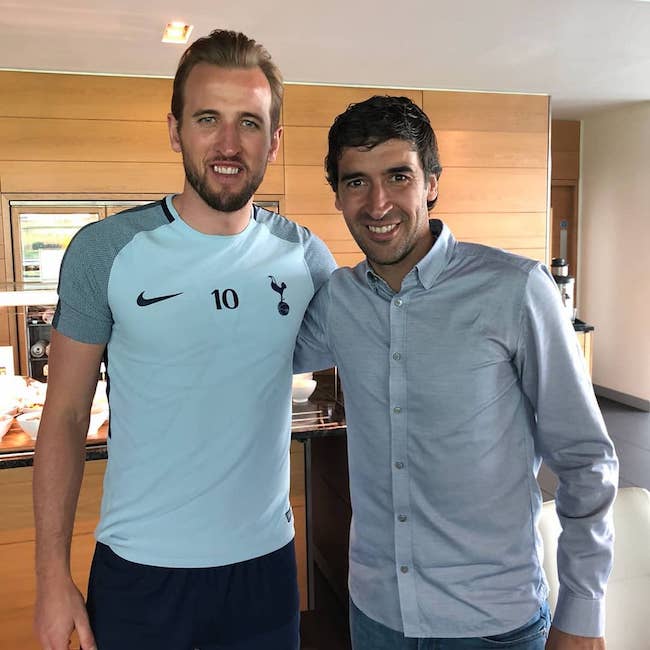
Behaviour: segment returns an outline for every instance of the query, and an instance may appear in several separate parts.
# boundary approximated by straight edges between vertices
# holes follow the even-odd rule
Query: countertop
[[[347,434],[343,408],[339,402],[331,400],[310,399],[307,403],[293,403],[291,435],[292,440],[302,442],[318,437]],[[33,462],[35,441],[22,431],[16,421],[0,441],[0,470],[18,467],[31,466]],[[86,447],[86,461],[107,459],[107,444],[108,424],[104,424],[95,436],[87,438]]]
[[[593,325],[591,325],[577,318],[573,322],[573,327],[576,332],[587,332],[592,331],[595,329]]]

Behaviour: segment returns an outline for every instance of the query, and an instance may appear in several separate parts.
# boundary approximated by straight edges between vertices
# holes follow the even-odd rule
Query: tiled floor
[[[637,410],[604,398],[598,398],[601,410],[610,435],[613,440],[620,464],[619,475],[619,487],[638,486],[650,490],[650,413]],[[557,484],[557,480],[550,470],[543,465],[538,476],[538,480],[544,496],[544,500],[552,499]]]

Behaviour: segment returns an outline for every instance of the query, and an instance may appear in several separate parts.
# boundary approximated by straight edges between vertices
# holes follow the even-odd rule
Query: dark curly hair
[[[339,164],[344,147],[362,147],[370,149],[391,139],[400,139],[411,143],[418,156],[426,178],[433,173],[438,180],[442,171],[436,137],[428,117],[419,107],[406,97],[386,96],[376,95],[362,102],[350,104],[344,113],[337,116],[329,131],[328,140],[328,152],[324,160],[327,180],[333,190],[337,193]],[[426,204],[430,211],[437,201],[437,197]]]

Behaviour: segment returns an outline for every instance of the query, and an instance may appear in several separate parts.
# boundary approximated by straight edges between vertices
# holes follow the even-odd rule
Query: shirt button
[[[393,354],[393,359],[397,361],[399,361],[401,358],[401,356],[399,352],[397,352]]]
[[[407,519],[407,515],[401,514],[399,515],[398,516],[398,520],[401,522],[405,522]]]
[[[408,566],[403,565],[400,567],[400,571],[405,574],[406,572],[407,574],[409,570]]]
[[[400,307],[401,307],[403,303],[402,299],[398,298],[396,298],[394,302],[395,306]]]
[[[397,406],[393,408],[393,412],[396,414],[400,414],[402,410],[401,407]]]
[[[404,465],[404,463],[400,461],[398,461],[394,463],[395,468],[398,469],[403,469]]]

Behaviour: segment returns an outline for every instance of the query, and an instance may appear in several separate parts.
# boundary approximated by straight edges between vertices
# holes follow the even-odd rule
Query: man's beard
[[[205,176],[200,176],[195,168],[192,167],[190,162],[184,159],[183,160],[186,178],[195,191],[208,206],[217,211],[229,213],[239,210],[245,206],[257,190],[262,182],[266,169],[266,164],[261,168],[257,174],[251,174],[250,179],[243,189],[236,193],[231,193],[224,191],[219,193],[211,191],[205,180]]]

